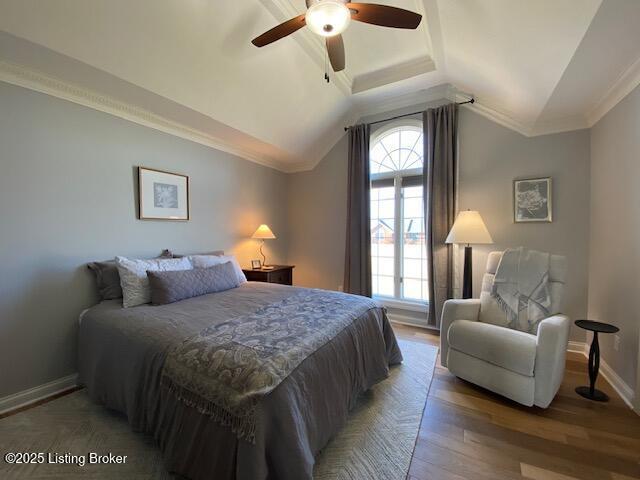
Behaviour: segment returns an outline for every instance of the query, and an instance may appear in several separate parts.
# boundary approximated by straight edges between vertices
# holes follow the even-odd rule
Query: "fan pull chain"
[[[325,64],[324,71],[325,69],[324,78],[326,82],[326,83],[330,83],[330,78],[328,74],[328,52],[325,48]]]

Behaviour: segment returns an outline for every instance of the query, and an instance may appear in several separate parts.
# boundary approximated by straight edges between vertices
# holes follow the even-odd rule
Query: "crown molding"
[[[550,134],[554,134],[590,128],[589,122],[587,120],[584,115],[577,115],[571,116],[537,122],[531,131],[531,136],[538,136]]]
[[[234,155],[261,165],[282,171],[286,171],[286,163],[261,154],[253,149],[243,148],[208,133],[168,119],[149,111],[96,92],[31,69],[12,63],[0,61],[0,81],[42,93],[87,107],[99,111],[178,137],[188,140]]]
[[[353,80],[352,93],[355,94],[386,85],[431,72],[435,70],[435,64],[431,57],[428,56],[419,58],[371,72],[356,76]]]
[[[514,118],[510,115],[495,108],[475,96],[475,104],[464,104],[463,107],[474,111],[488,119],[496,123],[512,130],[526,137],[535,137],[544,135],[555,134],[589,128],[590,126],[584,117],[580,115],[559,118],[551,120],[533,124],[524,123]],[[468,100],[468,96],[456,95],[456,101],[463,101]]]
[[[425,104],[439,100],[448,100],[452,102],[464,102],[474,95],[462,91],[452,84],[444,83],[425,90],[389,97],[362,107],[358,111],[360,119],[420,104]],[[516,120],[512,117],[487,104],[475,96],[475,104],[464,104],[462,108],[468,108],[496,123],[529,137],[534,135],[532,127]]]
[[[426,108],[428,104],[440,100],[447,100],[453,102],[465,102],[473,95],[461,91],[452,84],[442,84],[431,88],[400,95],[390,96],[361,105],[354,105],[342,119],[339,132],[333,130],[333,134],[324,136],[320,143],[325,146],[325,153],[307,161],[290,164],[285,171],[291,173],[313,170],[340,139],[344,134],[342,126],[352,125],[364,119],[368,120],[376,116],[411,107],[422,105]],[[498,124],[527,137],[532,137],[578,130],[591,127],[582,115],[556,119],[538,124],[534,127],[521,122],[478,99],[475,96],[475,103],[461,106],[473,111]]]
[[[303,50],[324,73],[326,52],[325,46],[319,36],[315,35],[308,28],[303,28],[290,37],[299,44]],[[278,22],[283,22],[301,14],[299,8],[290,0],[260,0],[263,5]],[[330,67],[328,73],[331,78],[334,85],[346,96],[350,96],[353,81],[347,71],[334,72]]]
[[[595,105],[587,114],[588,126],[590,127],[594,125],[640,84],[640,57],[635,62],[630,65],[621,75],[608,89],[605,93]]]
[[[498,124],[515,131],[527,137],[535,136],[531,127],[515,119],[509,115],[487,104],[479,98],[475,97],[475,103],[462,105],[464,108],[468,108],[490,120]],[[462,102],[469,99],[469,95],[467,95],[456,93],[453,100],[458,102]]]
[[[451,87],[449,84],[442,84],[433,87],[403,94],[387,96],[356,107],[355,112],[356,117],[354,122],[374,116],[409,107],[432,102],[448,98]]]

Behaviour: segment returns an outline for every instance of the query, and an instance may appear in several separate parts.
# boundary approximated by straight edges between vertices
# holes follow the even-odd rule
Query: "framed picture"
[[[552,222],[552,180],[549,176],[545,178],[522,179],[514,180],[514,221],[517,223],[534,222]]]
[[[179,220],[184,221],[189,220],[189,176],[143,167],[138,167],[139,197],[139,218],[145,220]]]
[[[251,260],[251,263],[252,269],[261,269],[261,261],[259,260]]]

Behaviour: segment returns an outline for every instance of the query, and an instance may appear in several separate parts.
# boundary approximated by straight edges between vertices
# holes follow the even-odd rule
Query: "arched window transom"
[[[422,169],[423,165],[423,135],[420,127],[411,125],[402,125],[385,131],[381,134],[374,138],[370,151],[370,169],[372,175],[404,171],[409,170]]]

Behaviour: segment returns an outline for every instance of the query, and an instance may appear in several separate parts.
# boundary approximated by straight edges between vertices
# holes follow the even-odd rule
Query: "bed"
[[[350,410],[360,394],[388,376],[389,366],[401,362],[402,356],[384,310],[370,299],[340,293],[248,281],[237,288],[160,306],[143,305],[125,309],[118,300],[104,301],[83,313],[79,331],[79,376],[92,400],[125,414],[133,430],[154,436],[162,451],[167,470],[192,479],[245,480],[276,479],[312,479],[315,456],[345,424]],[[177,395],[167,384],[167,367],[180,349],[189,350],[192,341],[204,332],[228,332],[228,324],[240,324],[266,310],[281,311],[281,305],[292,305],[308,298],[319,298],[343,317],[333,330],[323,332],[321,338],[271,391],[255,398],[250,434],[239,434],[239,430],[184,396]],[[269,349],[273,339],[255,345],[256,338],[246,340],[235,337],[234,343],[243,343],[257,350]],[[314,325],[322,325],[322,318],[316,318]],[[309,315],[319,315],[309,308]]]

